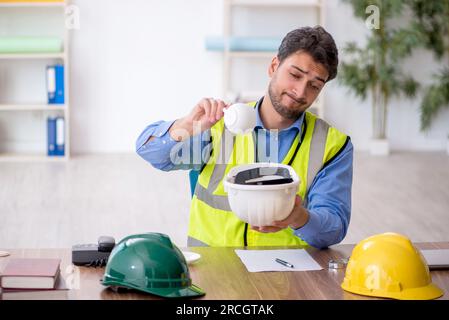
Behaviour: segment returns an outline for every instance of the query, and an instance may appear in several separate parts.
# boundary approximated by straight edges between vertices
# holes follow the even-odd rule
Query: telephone
[[[98,244],[79,244],[72,246],[72,264],[79,266],[89,266],[98,267],[105,266],[107,262],[109,256],[112,250],[115,246],[115,238],[108,236],[100,236],[98,240]]]

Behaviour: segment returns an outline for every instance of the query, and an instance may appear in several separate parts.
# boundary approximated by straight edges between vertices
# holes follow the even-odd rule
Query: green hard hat
[[[201,289],[192,284],[187,263],[182,253],[171,241],[167,235],[159,233],[143,233],[129,236],[121,240],[112,251],[109,257],[102,283],[106,286],[130,288],[168,298],[201,296],[205,294]]]

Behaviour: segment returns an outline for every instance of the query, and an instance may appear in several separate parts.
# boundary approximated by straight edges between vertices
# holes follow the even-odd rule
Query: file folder
[[[64,65],[55,65],[53,66],[47,66],[47,84],[48,104],[64,104]]]
[[[56,118],[50,117],[48,118],[47,119],[47,155],[50,156],[55,156],[56,154]]]
[[[56,120],[56,140],[55,151],[55,155],[60,156],[64,156],[65,152],[65,121],[63,117],[57,117]]]

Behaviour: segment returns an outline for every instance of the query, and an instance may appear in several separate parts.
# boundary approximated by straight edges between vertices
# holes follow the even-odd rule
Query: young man
[[[191,204],[188,245],[231,246],[286,246],[307,245],[323,248],[340,242],[346,234],[350,219],[353,149],[350,138],[307,111],[327,82],[337,77],[338,51],[331,35],[320,26],[300,28],[289,32],[282,41],[277,56],[272,59],[268,72],[271,79],[266,94],[255,105],[258,120],[250,142],[247,136],[228,137],[223,123],[224,109],[229,106],[220,99],[204,98],[195,106],[189,114],[175,121],[153,123],[145,129],[139,137],[136,144],[137,153],[156,168],[164,171],[194,168],[201,171]],[[232,213],[222,183],[226,173],[234,165],[251,162],[280,162],[291,165],[297,173],[301,181],[293,210],[285,220],[275,222],[270,226],[249,226]],[[264,152],[254,151],[253,146],[258,144],[261,137],[267,138],[271,148],[275,145],[277,150],[267,157]],[[191,155],[200,161],[179,161],[183,149],[185,154]],[[248,146],[244,158],[236,149],[239,145]]]

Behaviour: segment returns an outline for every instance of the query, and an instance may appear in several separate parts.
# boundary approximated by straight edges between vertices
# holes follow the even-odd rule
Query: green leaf
[[[414,98],[420,86],[420,84],[411,77],[409,76],[404,79],[401,84],[401,88],[405,95],[410,98]]]
[[[421,130],[425,130],[429,129],[432,121],[437,115],[444,107],[449,107],[449,68],[447,68],[442,70],[439,74],[435,75],[436,80],[434,84],[427,87],[421,105]]]

